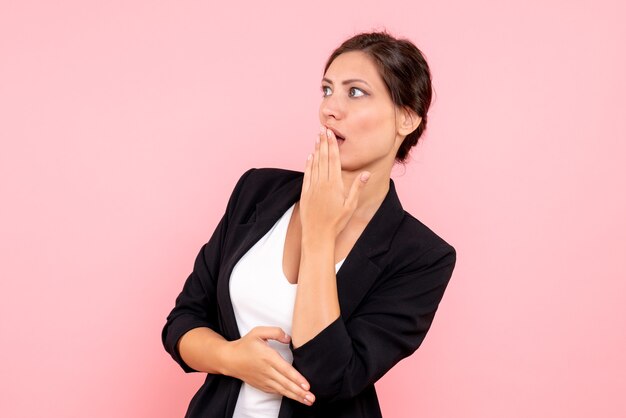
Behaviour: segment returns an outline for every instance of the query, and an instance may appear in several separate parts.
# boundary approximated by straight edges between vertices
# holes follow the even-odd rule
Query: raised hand
[[[309,391],[310,387],[306,379],[288,362],[276,351],[268,345],[267,340],[271,339],[287,344],[290,340],[283,330],[277,327],[255,327],[247,334],[241,338],[230,343],[227,374],[235,377],[265,392],[279,394],[309,406],[315,401],[314,395]]]
[[[369,178],[370,173],[365,171],[356,176],[346,197],[343,183],[339,150],[337,140],[333,132],[329,129],[322,127],[315,148],[315,152],[308,157],[305,170],[300,202],[300,211],[303,233],[305,234],[310,231],[332,234],[333,239],[344,229],[357,206],[359,193]]]

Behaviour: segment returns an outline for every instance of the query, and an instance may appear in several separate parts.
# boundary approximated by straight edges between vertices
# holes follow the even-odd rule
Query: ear
[[[423,119],[413,110],[406,107],[398,109],[398,114],[396,119],[397,129],[398,134],[405,137],[417,129]]]

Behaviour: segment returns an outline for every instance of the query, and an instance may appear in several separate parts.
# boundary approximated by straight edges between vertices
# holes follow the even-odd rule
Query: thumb
[[[358,199],[358,195],[361,189],[365,186],[369,179],[371,174],[367,171],[364,171],[357,176],[352,183],[350,191],[348,196],[346,200],[348,204],[356,206]]]

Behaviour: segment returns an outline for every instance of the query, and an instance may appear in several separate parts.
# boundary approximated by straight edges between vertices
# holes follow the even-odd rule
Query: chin
[[[353,161],[345,161],[342,158],[341,163],[341,168],[342,172],[353,172],[357,171],[362,170],[365,168],[362,164],[359,164]]]

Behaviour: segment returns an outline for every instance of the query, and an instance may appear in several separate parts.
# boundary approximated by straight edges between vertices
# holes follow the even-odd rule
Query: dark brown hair
[[[373,59],[388,90],[394,104],[400,108],[408,108],[416,112],[422,119],[420,124],[415,131],[406,136],[397,153],[396,160],[401,163],[405,162],[411,148],[416,145],[426,128],[427,120],[427,113],[431,103],[432,97],[431,75],[429,67],[422,53],[411,41],[404,39],[397,39],[385,32],[360,33],[342,43],[329,57],[324,68],[324,74],[334,60],[341,54],[352,51],[360,51],[365,53]]]

